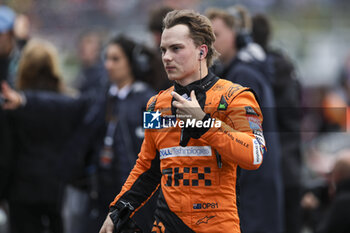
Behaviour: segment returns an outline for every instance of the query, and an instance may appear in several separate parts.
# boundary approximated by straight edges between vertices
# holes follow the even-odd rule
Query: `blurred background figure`
[[[161,36],[163,29],[163,20],[167,13],[173,10],[175,10],[174,9],[168,6],[161,6],[153,9],[152,10],[149,15],[148,28],[152,35],[154,43],[157,49],[159,49],[161,40]]]
[[[11,232],[63,232],[63,225],[61,216],[63,193],[65,184],[72,172],[74,164],[70,164],[79,154],[75,152],[80,150],[81,145],[70,141],[82,135],[75,135],[81,132],[79,128],[86,112],[88,112],[89,102],[83,99],[76,99],[66,96],[58,61],[58,54],[56,48],[49,42],[37,39],[33,39],[24,47],[23,54],[20,61],[16,86],[20,93],[9,87],[7,83],[2,83],[2,92],[7,101],[2,104],[2,109],[11,110],[6,112],[11,122],[12,140],[16,146],[12,150],[13,165],[8,188],[9,213]]]
[[[342,171],[350,168],[344,165],[350,149],[349,145],[350,135],[348,130],[349,120],[349,114],[347,74],[347,69],[349,60],[346,57],[344,66],[341,69],[340,76],[333,86],[321,88],[319,102],[321,106],[312,112],[318,112],[319,118],[315,118],[317,123],[317,132],[305,148],[304,153],[305,170],[303,176],[303,184],[304,194],[301,201],[303,212],[302,217],[304,229],[308,229],[312,232],[347,232],[348,221],[342,222],[344,219],[334,212],[335,209],[339,214],[342,210],[338,208],[338,201],[337,197],[338,191],[335,191],[335,185],[338,181],[335,177],[340,166]],[[346,186],[340,183],[339,193],[346,193]],[[337,228],[333,223],[337,220]],[[330,217],[332,213],[334,218]]]
[[[84,218],[81,231],[78,232],[98,232],[103,223],[108,212],[108,206],[127,178],[136,161],[138,152],[144,137],[142,118],[148,99],[155,93],[153,89],[141,80],[147,80],[147,76],[157,72],[158,66],[152,66],[151,60],[154,55],[151,51],[145,47],[122,35],[111,38],[104,51],[104,66],[107,72],[110,83],[105,92],[100,93],[100,100],[95,106],[93,111],[89,113],[92,120],[89,126],[89,132],[83,136],[89,140],[86,156],[90,158],[90,169],[94,171],[89,174],[89,182],[90,204],[87,214],[83,215]],[[155,205],[154,201],[146,204],[140,212],[133,217],[137,224],[146,232],[150,232],[153,222],[152,218]]]
[[[76,79],[76,86],[82,95],[88,92],[92,92],[97,95],[105,90],[105,89],[108,84],[108,78],[104,68],[103,63],[101,58],[102,48],[102,41],[101,34],[96,30],[89,30],[84,32],[79,36],[78,43],[78,56],[80,64],[80,68],[78,76]]]
[[[90,175],[94,170],[91,165],[92,163],[90,153],[89,155],[83,145],[88,146],[83,143],[88,140],[76,138],[71,144],[79,144],[82,150],[75,150],[75,157],[80,159],[71,160],[70,164],[76,164],[75,171],[69,179],[68,184],[65,191],[63,213],[64,221],[64,233],[75,233],[84,232],[84,225],[86,221],[86,217],[89,213],[90,195],[94,196],[94,191],[90,192]],[[84,31],[79,35],[77,43],[77,52],[79,63],[79,68],[78,75],[74,81],[74,85],[81,96],[89,96],[96,99],[101,99],[104,95],[109,84],[107,73],[104,66],[101,54],[103,45],[101,31],[94,29],[96,30],[88,30]],[[87,136],[84,130],[75,134],[82,138]],[[83,125],[87,127],[88,122],[84,122]],[[85,113],[88,117],[89,112]]]
[[[340,71],[337,81],[334,86],[326,89],[324,97],[322,102],[323,112],[323,117],[324,123],[322,127],[322,131],[350,131],[350,53],[349,53]]]
[[[17,90],[42,90],[54,92],[59,93],[63,93],[64,90],[60,71],[58,53],[57,48],[52,44],[50,42],[39,39],[35,39],[29,44],[25,48],[19,62],[16,85]]]
[[[16,15],[12,9],[6,6],[0,5],[0,83],[5,80],[13,85],[17,68],[19,57],[19,52],[16,47],[13,29]],[[0,224],[0,231],[5,231],[7,228],[7,216],[4,209],[5,207],[4,201],[8,196],[9,175],[12,169],[13,158],[11,155],[12,144],[11,137],[10,121],[8,118],[8,114],[0,108],[0,213],[1,217]],[[0,106],[5,101],[0,89]]]
[[[341,96],[348,106],[350,105],[350,50],[345,61],[345,63],[342,68],[339,77],[339,82],[341,90],[338,91],[340,92],[339,95]]]
[[[65,172],[57,170],[61,162],[61,155],[67,135],[73,132],[76,122],[67,121],[67,112],[56,114],[38,116],[37,112],[41,107],[34,108],[31,104],[36,101],[32,101],[24,107],[9,113],[13,123],[13,141],[16,145],[13,149],[12,155],[15,159],[8,196],[10,213],[10,222],[11,232],[15,233],[26,232],[42,232],[46,231],[59,233],[63,231],[61,212],[63,189],[64,185],[60,173]],[[25,46],[19,65],[16,86],[18,90],[29,92],[32,91],[45,91],[49,93],[63,93],[63,85],[58,62],[58,54],[56,49],[53,45],[46,41],[40,40],[33,40]],[[10,95],[5,95],[9,102],[6,103],[10,105],[11,101]],[[74,112],[70,110],[69,117],[72,117]],[[21,104],[26,104],[22,96]],[[49,108],[55,108],[52,106],[45,106]],[[5,90],[9,90],[8,86]]]
[[[152,10],[149,14],[148,25],[148,30],[151,32],[156,53],[155,61],[157,65],[158,63],[159,69],[159,75],[153,78],[153,79],[150,83],[151,85],[156,91],[165,90],[171,86],[172,84],[167,77],[167,75],[164,68],[161,60],[160,45],[161,40],[161,36],[163,29],[163,20],[167,13],[173,10],[174,9],[168,6],[161,6],[153,9]]]
[[[19,57],[19,51],[16,45],[15,35],[13,29],[16,17],[15,12],[10,8],[6,6],[0,6],[0,64],[0,81],[6,81],[12,86],[14,85],[16,70]]]
[[[268,77],[268,73],[264,66],[266,55],[260,46],[254,43],[251,36],[251,21],[248,10],[241,6],[234,6],[226,10],[215,8],[211,8],[207,10],[207,15],[212,22],[216,39],[214,46],[221,55],[219,58],[221,63],[218,67],[214,67],[214,71],[219,76],[227,79],[233,82],[253,89],[257,96],[263,113],[264,119],[262,124],[267,147],[268,149],[264,156],[264,161],[261,167],[255,171],[248,171],[241,169],[239,181],[239,211],[242,231],[247,233],[254,232],[263,232],[270,233],[283,231],[284,206],[283,199],[283,189],[281,165],[281,157],[280,144],[278,136],[278,128],[276,122],[275,101],[271,84]],[[251,128],[255,131],[260,129]]]
[[[301,182],[302,156],[301,155],[301,118],[302,114],[301,103],[301,86],[297,78],[294,66],[288,57],[282,51],[271,47],[270,42],[272,35],[272,31],[271,24],[267,16],[263,14],[256,14],[253,18],[252,36],[254,41],[262,47],[266,55],[266,59],[265,63],[268,68],[268,82],[271,83],[276,105],[276,113],[279,132],[279,137],[281,145],[282,165],[284,189],[285,221],[285,233],[299,233],[301,229],[301,205],[300,205],[302,189]]]
[[[339,156],[336,161],[331,173],[329,192],[331,196],[331,203],[324,217],[320,220],[320,224],[317,233],[333,233],[350,232],[350,150],[344,150]]]
[[[14,28],[14,33],[16,40],[17,45],[20,50],[22,50],[22,49],[30,39],[31,29],[31,24],[29,19],[27,15],[23,14],[18,14],[15,21]]]

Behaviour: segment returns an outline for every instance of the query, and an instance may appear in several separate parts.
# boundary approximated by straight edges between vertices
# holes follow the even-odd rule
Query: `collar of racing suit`
[[[174,87],[174,91],[178,93],[178,94],[182,96],[186,94],[189,97],[192,90],[194,90],[196,95],[196,97],[202,109],[204,109],[204,107],[206,99],[206,91],[207,91],[220,79],[212,73],[208,71],[208,75],[201,79],[191,83],[186,86],[182,86],[179,84],[175,82]],[[176,111],[172,104],[172,114],[175,115]],[[175,99],[171,100],[174,101],[174,100]]]
[[[206,92],[220,79],[212,73],[208,71],[208,75],[203,78],[203,79],[193,82],[186,86],[182,86],[176,83],[174,85],[174,89],[177,93],[186,98],[189,98],[191,91],[194,90],[196,97],[201,108],[204,110],[206,99]],[[197,139],[201,137],[209,128],[205,128],[190,127],[188,128],[183,128],[181,132],[180,143],[181,146],[186,146],[189,141],[191,137]],[[172,115],[176,115],[176,108],[171,104]],[[207,114],[204,119],[209,118],[209,115]],[[172,102],[175,100],[172,98]]]

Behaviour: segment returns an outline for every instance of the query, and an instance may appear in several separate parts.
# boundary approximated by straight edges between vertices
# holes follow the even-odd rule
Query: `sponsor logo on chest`
[[[160,149],[159,154],[160,152],[160,159],[164,159],[172,157],[183,157],[187,156],[191,157],[204,156],[211,156],[212,154],[211,147],[209,146],[190,146],[184,147],[179,146],[175,147],[172,147]]]

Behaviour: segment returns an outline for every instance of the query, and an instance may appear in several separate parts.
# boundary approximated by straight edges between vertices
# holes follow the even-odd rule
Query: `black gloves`
[[[113,233],[142,233],[142,231],[130,217],[131,213],[134,211],[134,207],[128,202],[120,201],[119,202],[112,210],[110,215],[109,215],[112,220],[114,224],[114,229]]]

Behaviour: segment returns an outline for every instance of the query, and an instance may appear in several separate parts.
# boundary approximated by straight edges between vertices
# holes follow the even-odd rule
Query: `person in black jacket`
[[[156,52],[160,49],[161,36],[163,29],[163,20],[168,12],[172,11],[173,9],[171,7],[167,6],[161,6],[159,7],[151,9],[153,10],[149,13],[148,28],[150,32],[151,32]],[[153,79],[148,80],[148,82],[156,91],[165,90],[170,87],[173,83],[167,78],[167,75],[163,66],[161,58],[161,54],[159,51],[156,56],[153,62],[154,64],[159,66],[158,71],[159,75],[151,78]]]
[[[345,155],[338,158],[332,171],[331,178],[331,185],[330,189],[334,195],[334,196],[327,214],[320,222],[320,227],[315,231],[318,233],[343,233],[350,232],[350,158],[349,151],[345,151]]]
[[[16,73],[18,61],[20,54],[15,42],[15,37],[13,29],[15,21],[16,15],[14,11],[10,8],[6,6],[0,6],[0,82],[5,81],[13,85],[13,81]],[[8,194],[6,193],[12,164],[11,150],[12,148],[11,133],[10,125],[11,123],[8,117],[8,114],[0,108],[0,202],[5,199]],[[5,101],[0,90],[0,105]]]
[[[109,195],[120,189],[122,183],[127,176],[137,158],[137,147],[141,146],[143,136],[142,123],[142,113],[147,101],[155,92],[144,83],[136,80],[142,79],[146,75],[151,75],[154,70],[147,62],[149,51],[141,46],[124,37],[117,37],[112,40],[107,48],[105,56],[105,66],[108,72],[111,83],[110,87],[106,94],[100,93],[94,97],[94,104],[81,98],[75,99],[58,95],[53,92],[43,92],[38,84],[33,92],[25,91],[21,94],[10,89],[5,83],[1,87],[6,93],[5,97],[9,100],[2,106],[6,109],[18,109],[14,112],[14,116],[30,116],[37,122],[47,121],[54,127],[50,119],[56,120],[59,127],[53,134],[63,136],[58,132],[66,132],[65,141],[60,141],[62,148],[53,152],[60,161],[52,171],[63,171],[62,180],[72,182],[80,175],[85,172],[89,174],[92,198],[89,218],[79,222],[80,226],[76,232],[96,232],[102,223],[105,215],[108,211],[106,201],[110,201]],[[135,216],[139,225],[147,232],[153,224],[152,203],[144,211],[140,211],[139,217]],[[63,131],[68,128],[63,126],[64,121],[68,125],[72,124],[76,128],[68,127],[74,132]],[[56,195],[48,195],[52,197],[62,196],[61,188]],[[100,223],[98,216],[103,216]],[[62,121],[55,118],[59,116]],[[39,232],[37,229],[32,232]]]
[[[92,165],[97,172],[91,176],[91,192],[98,194],[91,199],[90,211],[89,217],[84,228],[83,232],[98,232],[109,210],[108,207],[115,194],[119,192],[135,163],[143,140],[144,134],[142,119],[148,99],[155,94],[152,88],[145,83],[138,80],[146,80],[155,71],[150,59],[153,55],[150,50],[126,37],[122,35],[112,38],[106,47],[104,55],[104,64],[110,81],[110,85],[107,91],[96,105],[94,111],[89,112],[92,124],[88,127],[92,129],[89,133],[90,146],[86,152],[92,157]],[[153,222],[153,213],[155,205],[154,201],[150,201],[138,214],[133,217],[142,230],[149,233]]]
[[[221,70],[219,65],[213,69],[216,74],[226,78],[231,81],[253,89],[257,96],[261,107],[264,118],[263,127],[266,144],[268,150],[264,157],[264,161],[261,167],[255,171],[248,171],[241,169],[239,184],[240,193],[239,200],[240,198],[239,212],[242,231],[249,233],[254,232],[279,233],[283,231],[283,216],[284,212],[283,193],[283,187],[280,161],[281,157],[280,144],[278,136],[278,130],[276,122],[275,101],[271,85],[267,77],[268,73],[263,66],[266,56],[261,47],[254,43],[249,34],[250,24],[250,19],[247,11],[244,7],[236,6],[225,10],[213,8],[207,10],[207,15],[212,22],[215,34],[217,38],[215,44],[216,48],[220,54]],[[254,127],[254,122],[251,122],[251,127]]]
[[[301,199],[301,171],[302,167],[301,142],[301,134],[300,130],[301,124],[301,86],[296,76],[294,66],[288,57],[280,51],[273,49],[269,45],[269,41],[271,37],[271,28],[270,23],[266,15],[258,14],[253,17],[253,22],[252,35],[254,39],[264,50],[267,56],[265,64],[269,69],[269,76],[274,96],[276,101],[277,112],[277,122],[278,126],[282,152],[282,165],[284,188],[285,216],[285,233],[299,233],[301,229],[301,207],[300,203]]]
[[[102,43],[102,39],[100,33],[96,30],[90,30],[84,32],[79,36],[78,43],[78,55],[80,64],[80,70],[75,82],[77,87],[81,94],[89,93],[93,95],[97,95],[105,90],[105,89],[108,84],[108,78],[105,70],[103,64],[101,57]]]
[[[3,105],[3,109],[17,109],[8,113],[13,121],[13,140],[15,144],[12,155],[15,159],[15,165],[10,184],[9,191],[10,224],[11,232],[17,233],[26,232],[43,232],[47,230],[58,233],[63,232],[63,226],[61,214],[62,199],[64,183],[62,175],[65,171],[60,170],[61,165],[68,138],[72,135],[88,106],[82,102],[63,95],[63,87],[57,61],[57,52],[54,46],[43,40],[33,40],[25,46],[19,65],[16,87],[24,93],[20,95],[6,84],[2,84],[2,90],[7,100]]]

